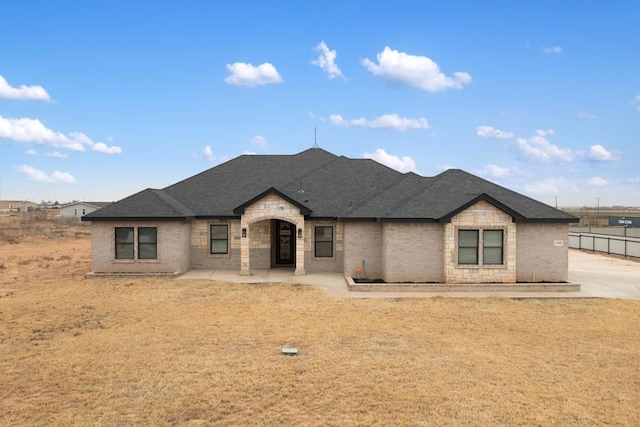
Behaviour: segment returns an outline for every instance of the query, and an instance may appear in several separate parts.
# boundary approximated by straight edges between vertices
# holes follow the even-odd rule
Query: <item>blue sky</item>
[[[472,1],[442,2],[411,1],[237,2],[25,1],[4,3],[0,26],[0,199],[112,201],[149,187],[161,188],[244,153],[293,154],[313,146],[316,127],[318,146],[341,156],[373,158],[399,170],[433,176],[450,167],[463,169],[549,204],[567,206],[620,205],[640,206],[640,2]]]

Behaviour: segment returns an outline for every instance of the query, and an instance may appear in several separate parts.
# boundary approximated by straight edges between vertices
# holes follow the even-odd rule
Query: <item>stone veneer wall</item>
[[[517,271],[516,278],[517,282],[562,282],[568,280],[568,224],[518,223],[517,228],[518,241],[516,266]]]
[[[444,279],[444,260],[443,253],[444,225],[439,223],[383,223],[382,228],[382,255],[383,265],[382,278],[388,283],[418,282],[427,283],[441,283]]]
[[[363,277],[365,272],[369,278],[381,278],[383,269],[382,244],[382,224],[375,222],[346,222],[343,224],[344,230],[344,273],[353,277],[359,277],[355,270],[357,266],[361,269],[360,276]]]
[[[241,218],[241,228],[247,228],[249,232],[248,238],[241,238],[241,274],[250,274],[251,264],[251,229],[260,221],[275,219],[285,220],[296,225],[296,267],[295,274],[305,274],[304,237],[305,220],[298,207],[274,194],[269,194],[246,208]],[[303,236],[298,237],[297,230],[303,230]]]
[[[240,267],[240,244],[241,234],[240,219],[224,220],[215,219],[211,220],[193,220],[191,228],[190,250],[191,258],[191,267],[198,269],[225,269],[238,270]],[[210,237],[209,226],[214,224],[229,225],[229,241],[228,254],[210,254]]]
[[[445,224],[444,241],[444,255],[445,283],[514,283],[516,279],[516,226],[509,215],[485,201],[480,201],[452,218],[450,223]],[[480,229],[480,239],[482,239],[482,229],[497,229],[498,227],[504,229],[503,256],[504,265],[482,265],[482,247],[480,241],[479,254],[479,265],[458,265],[457,242],[458,229]]]
[[[93,221],[91,225],[92,235],[92,272],[97,273],[181,273],[190,269],[189,256],[190,223],[179,221],[110,222]],[[137,227],[157,227],[157,260],[137,260]],[[134,227],[134,246],[136,253],[136,258],[132,260],[115,260],[115,227]]]
[[[329,221],[305,220],[304,241],[305,269],[307,273],[315,273],[334,272],[339,273],[343,272],[344,266],[344,224],[336,221]],[[315,226],[332,226],[334,231],[333,244],[333,257],[315,257]]]

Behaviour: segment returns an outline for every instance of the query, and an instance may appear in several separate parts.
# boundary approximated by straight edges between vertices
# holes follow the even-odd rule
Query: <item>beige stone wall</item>
[[[521,282],[560,282],[568,280],[568,224],[537,224],[517,223],[517,230],[518,242],[516,266],[517,270],[516,281]]]
[[[343,254],[344,248],[344,224],[336,221],[327,221],[305,220],[304,242],[305,264],[305,269],[307,273],[335,272],[339,273],[344,271],[344,258]],[[314,235],[316,226],[332,226],[334,234],[333,239],[333,257],[315,257],[315,246]]]
[[[355,270],[358,266],[361,270],[361,275],[364,275],[363,266],[363,260],[367,276],[373,278],[381,278],[383,269],[382,244],[382,224],[375,222],[343,222],[344,248],[344,273],[353,277],[357,277]]]
[[[229,269],[236,270],[240,268],[240,249],[241,231],[240,220],[227,220],[213,219],[211,220],[193,220],[191,228],[190,250],[191,268],[202,269]],[[210,254],[210,240],[209,229],[211,224],[225,224],[229,226],[229,254]]]
[[[439,223],[383,223],[382,228],[382,256],[384,268],[382,274],[382,278],[389,283],[416,282],[432,282],[439,283],[444,281],[444,259],[443,255],[444,225]]]
[[[92,272],[99,273],[179,273],[189,270],[190,223],[178,221],[114,222],[93,221],[91,225],[92,233]],[[157,227],[157,260],[137,260],[137,254],[134,260],[115,260],[115,227]],[[136,236],[134,247],[137,252],[137,231],[133,230]]]
[[[516,225],[512,221],[512,217],[489,203],[481,201],[452,218],[451,223],[445,224],[444,237],[444,254],[445,282],[450,283],[514,283],[516,279]],[[458,265],[457,238],[459,229],[479,229],[481,236],[484,229],[498,229],[504,229],[503,256],[504,265],[482,265],[482,247],[480,242],[478,265]]]

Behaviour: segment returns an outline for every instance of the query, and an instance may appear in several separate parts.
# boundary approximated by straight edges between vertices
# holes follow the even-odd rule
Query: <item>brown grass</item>
[[[89,241],[88,237],[36,243],[0,245],[0,313],[0,424],[5,425],[550,425],[640,425],[640,301],[585,300],[429,299],[362,300],[326,296],[320,289],[290,284],[248,285],[152,278],[84,279],[82,273],[89,270]],[[282,356],[279,350],[287,345],[299,348],[299,356]]]
[[[90,224],[74,219],[68,219],[60,218],[59,211],[53,210],[39,210],[30,212],[18,213],[0,213],[0,243],[15,243],[57,239],[68,237],[83,237],[90,236]]]

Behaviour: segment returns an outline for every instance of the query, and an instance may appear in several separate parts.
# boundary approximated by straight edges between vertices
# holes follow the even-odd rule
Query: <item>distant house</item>
[[[191,269],[226,269],[249,275],[252,269],[291,268],[298,274],[321,272],[338,272],[353,276],[355,271],[390,282],[480,283],[549,282],[567,281],[568,273],[568,226],[579,218],[463,171],[452,169],[433,177],[425,177],[412,173],[401,173],[369,159],[351,159],[314,148],[293,155],[243,155],[163,189],[146,189],[81,218],[92,223],[92,269],[94,273],[181,273]]]
[[[31,202],[20,200],[0,200],[0,212],[25,212],[37,209],[39,204]]]
[[[71,218],[80,219],[83,215],[91,213],[96,211],[113,203],[114,202],[95,202],[77,201],[73,202],[60,207],[60,218]]]

